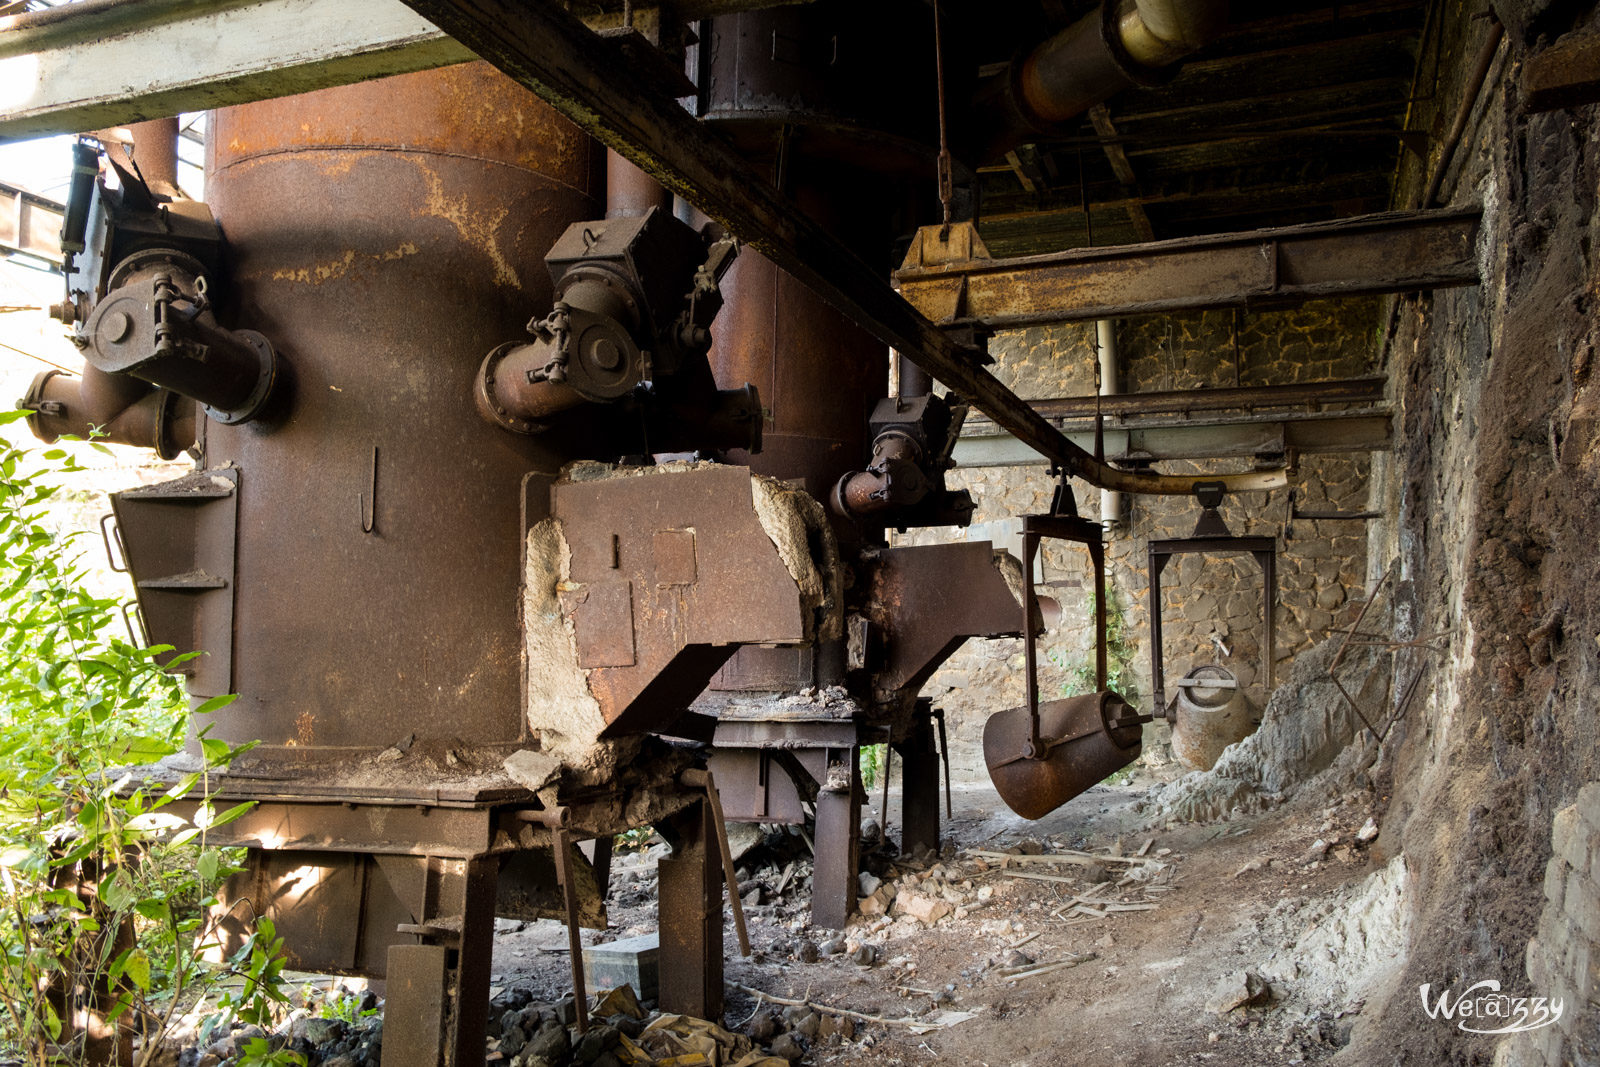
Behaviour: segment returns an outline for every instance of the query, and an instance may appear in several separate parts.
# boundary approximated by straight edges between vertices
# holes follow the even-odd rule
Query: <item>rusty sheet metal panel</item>
[[[977,322],[1006,327],[1190,310],[1288,305],[1315,298],[1367,295],[1477,284],[1476,246],[1482,210],[1475,208],[1417,212],[1398,212],[1280,229],[1179,239],[1155,243],[996,260],[977,258],[926,266],[909,258],[894,277],[903,297],[923,314],[937,322]]]
[[[110,495],[120,540],[134,583],[145,633],[151,644],[169,644],[180,653],[198,651],[201,655],[176,668],[187,676],[189,693],[203,699],[232,692],[232,653],[239,470],[226,468],[198,472],[167,482]]]
[[[570,552],[568,575],[558,588],[561,609],[571,623],[579,661],[611,735],[660,728],[684,710],[739,643],[791,645],[811,642],[821,630],[817,612],[837,614],[837,601],[824,590],[834,581],[829,553],[816,550],[827,539],[819,510],[809,519],[794,509],[801,496],[754,483],[748,468],[730,466],[615,469],[592,464],[554,485],[552,513]],[[790,570],[796,562],[812,569],[809,575]],[[765,515],[758,513],[756,495],[761,493]]]
[[[280,396],[253,425],[207,427],[207,462],[241,468],[234,680],[240,699],[219,715],[213,737],[260,740],[269,759],[346,748],[381,748],[411,734],[502,744],[523,738],[518,589],[522,566],[520,482],[527,469],[559,467],[547,444],[505,434],[480,420],[468,400],[481,353],[521,331],[530,313],[552,299],[543,254],[570,222],[600,214],[589,183],[599,155],[587,138],[518,86],[483,64],[471,64],[220,111],[211,130],[208,192],[231,249],[233,284],[227,311],[273,331],[285,364]]]
[[[894,694],[915,694],[936,668],[969,637],[1021,635],[1020,570],[1012,557],[986,541],[880,549],[872,563],[868,615],[882,642],[881,666],[874,675],[874,685],[881,699]],[[1014,573],[1007,580],[1006,567]]]

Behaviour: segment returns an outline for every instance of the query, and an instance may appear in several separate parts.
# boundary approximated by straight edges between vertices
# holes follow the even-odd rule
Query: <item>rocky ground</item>
[[[1013,817],[986,787],[958,791],[941,853],[902,857],[881,841],[863,853],[863,912],[842,932],[808,924],[810,855],[803,835],[781,830],[749,835],[739,867],[754,954],[740,959],[731,922],[726,930],[728,1001],[721,1028],[606,1004],[597,1006],[599,1036],[583,1041],[573,1028],[565,932],[558,923],[499,923],[489,1059],[529,1067],[661,1061],[700,1049],[708,1062],[751,1065],[798,1058],[808,1063],[1082,1065],[1221,1063],[1296,1064],[1327,1061],[1346,1043],[1370,998],[1404,994],[1388,987],[1408,935],[1400,918],[1408,885],[1402,861],[1388,862],[1370,818],[1383,799],[1370,791],[1308,797],[1274,811],[1207,825],[1154,823],[1153,786],[1098,786],[1037,824]],[[317,1006],[282,1025],[276,1043],[289,1042],[316,1063],[355,1067],[376,1061],[381,1015],[370,992],[366,1004],[346,998],[331,1022]],[[616,860],[606,931],[584,932],[586,945],[653,931],[657,845]],[[184,1063],[222,1062],[244,1042],[236,1034],[208,1050],[190,1049]]]

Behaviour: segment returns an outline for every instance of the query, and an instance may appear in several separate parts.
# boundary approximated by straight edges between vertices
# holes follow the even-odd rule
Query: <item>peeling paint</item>
[[[475,211],[471,198],[448,196],[441,178],[419,159],[415,159],[429,186],[426,202],[416,214],[443,219],[454,226],[465,242],[488,255],[495,268],[495,283],[515,289],[522,288],[519,276],[499,244],[498,233],[511,212],[507,206],[498,206]]]
[[[353,250],[346,251],[342,257],[322,264],[294,269],[278,269],[271,274],[272,280],[319,285],[325,282],[343,277],[350,273],[359,261],[380,262],[396,260],[419,253],[419,247],[408,240],[390,251],[364,255],[359,254]]]

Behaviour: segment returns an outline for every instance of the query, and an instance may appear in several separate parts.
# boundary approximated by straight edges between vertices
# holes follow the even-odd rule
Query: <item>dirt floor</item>
[[[1300,1064],[1325,1061],[1347,1042],[1368,990],[1379,988],[1403,949],[1405,932],[1386,926],[1386,913],[1400,914],[1384,876],[1380,842],[1360,840],[1376,796],[1359,791],[1333,807],[1303,806],[1211,825],[1147,828],[1141,805],[1151,786],[1098,786],[1039,822],[1029,823],[1011,814],[988,787],[958,791],[940,857],[897,858],[885,847],[864,853],[863,868],[899,891],[890,916],[856,917],[842,933],[809,927],[809,852],[802,836],[773,831],[739,863],[744,897],[763,902],[747,909],[754,957],[739,959],[731,921],[727,929],[729,997],[723,1025],[746,1032],[765,1014],[786,1011],[733,986],[894,1021],[844,1024],[797,1007],[778,1017],[778,1027],[806,1035],[807,1062],[868,1064],[1097,1065],[1196,1063]],[[500,923],[494,985],[531,984],[536,997],[552,999],[571,990],[563,929],[558,923]],[[586,945],[653,931],[657,848],[618,858],[613,874],[608,931],[585,931]],[[926,915],[949,910],[930,926],[904,911]],[[1253,992],[1259,1002],[1221,1010]]]

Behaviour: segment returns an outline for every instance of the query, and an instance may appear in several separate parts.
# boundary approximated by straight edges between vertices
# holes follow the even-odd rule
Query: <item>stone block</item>
[[[659,933],[653,933],[585,948],[583,954],[586,986],[589,992],[616,988],[624,984],[630,985],[640,1000],[655,1000],[659,993]]]
[[[1581,933],[1593,939],[1600,940],[1600,887],[1584,872],[1573,870],[1568,873],[1563,911],[1575,928],[1573,934]]]
[[[1544,895],[1552,907],[1559,909],[1563,901],[1566,877],[1566,868],[1564,862],[1558,857],[1552,857],[1546,868],[1544,883]]]
[[[1548,987],[1552,970],[1543,941],[1537,935],[1528,941],[1525,951],[1525,966],[1530,981],[1535,989],[1544,989]]]
[[[1588,825],[1590,837],[1600,833],[1600,782],[1592,782],[1587,784],[1580,790],[1575,806],[1584,822]]]
[[[1570,867],[1586,872],[1589,868],[1588,835],[1581,823],[1576,804],[1559,810],[1553,818],[1551,844],[1553,854],[1559,857]]]

